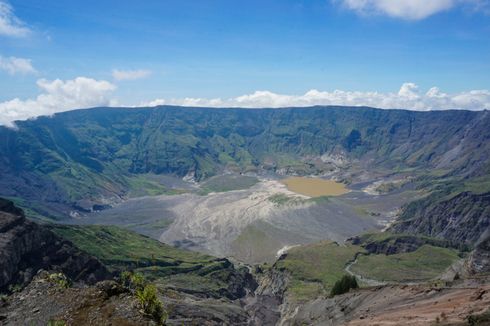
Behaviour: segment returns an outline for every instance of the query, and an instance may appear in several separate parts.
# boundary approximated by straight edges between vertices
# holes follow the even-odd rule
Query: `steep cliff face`
[[[55,270],[61,271],[73,280],[91,283],[110,276],[109,272],[98,260],[74,247],[70,242],[62,239],[42,226],[25,219],[23,212],[10,201],[0,198],[0,290],[6,290],[9,285],[18,284],[22,285],[27,284],[40,269]]]
[[[472,245],[477,243],[481,238],[490,228],[490,193],[478,194],[474,194],[470,192],[464,192],[452,198],[445,200],[436,200],[432,196],[412,203],[405,208],[398,221],[389,230],[398,233],[420,234],[443,239],[456,243]]]
[[[276,325],[280,319],[282,314],[287,313],[287,306],[284,305],[284,296],[287,289],[290,278],[289,272],[279,270],[273,267],[272,269],[264,273],[261,270],[258,274],[259,287],[255,291],[253,295],[248,297],[245,308],[249,315],[249,320],[248,325]]]

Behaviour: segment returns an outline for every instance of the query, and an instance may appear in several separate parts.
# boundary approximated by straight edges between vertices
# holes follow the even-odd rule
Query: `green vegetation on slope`
[[[350,271],[365,278],[380,281],[402,282],[407,281],[424,281],[429,280],[441,274],[453,263],[460,258],[457,250],[447,247],[438,247],[438,245],[447,246],[446,242],[427,237],[417,237],[410,235],[401,235],[386,233],[364,234],[351,242],[355,244],[340,245],[334,242],[326,241],[295,247],[289,250],[285,256],[274,264],[274,269],[287,271],[291,276],[290,282],[288,286],[288,293],[293,300],[303,301],[313,299],[319,296],[328,296],[335,283],[347,273],[346,268],[350,264]],[[357,257],[357,262],[351,264]]]
[[[360,247],[352,245],[343,246],[333,242],[325,241],[308,245],[293,248],[289,250],[286,257],[276,263],[275,267],[279,269],[284,269],[290,272],[292,276],[292,281],[289,290],[295,299],[301,300],[310,299],[322,294],[327,295],[337,280],[341,278],[345,273],[344,269],[348,262],[353,260],[356,254],[365,250]]]
[[[134,270],[141,273],[149,280],[158,284],[163,287],[175,287],[217,296],[227,293],[229,285],[228,280],[232,275],[237,273],[229,261],[190,251],[179,249],[159,242],[153,239],[113,226],[65,226],[57,225],[52,227],[52,231],[73,242],[77,247],[98,258],[107,266],[114,271]]]
[[[359,256],[357,262],[351,268],[352,272],[356,273],[364,277],[381,281],[391,281],[395,282],[428,280],[437,276],[443,272],[453,263],[459,259],[458,252],[452,249],[436,247],[429,245],[424,245],[413,252],[388,255],[381,254],[377,255]]]
[[[349,275],[345,274],[347,275],[342,276],[342,278],[335,283],[331,290],[330,295],[333,296],[343,294],[348,292],[352,289],[356,289],[360,287],[359,286],[357,280],[355,276]]]
[[[163,194],[170,195],[184,193],[186,190],[176,189],[172,189],[168,188],[156,180],[152,175],[144,174],[134,175],[126,178],[128,184],[129,194],[130,197],[152,196],[163,195]]]
[[[259,180],[255,177],[239,175],[229,174],[217,176],[210,178],[201,184],[201,194],[207,194],[211,192],[223,192],[236,190],[247,189],[251,187],[256,184]]]
[[[353,238],[353,243],[360,245],[371,253],[396,253],[414,251],[425,244],[438,247],[461,249],[468,249],[460,244],[445,240],[422,235],[404,234],[398,234],[386,231],[384,232],[366,233]]]
[[[265,262],[273,262],[276,258],[269,253],[277,251],[283,247],[283,244],[278,240],[273,237],[270,237],[267,231],[271,229],[271,225],[261,222],[248,225],[233,242],[231,246],[236,258],[242,261],[252,263],[252,259],[256,261]]]

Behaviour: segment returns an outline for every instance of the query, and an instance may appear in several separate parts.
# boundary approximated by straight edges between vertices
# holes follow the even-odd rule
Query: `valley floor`
[[[231,257],[242,262],[251,263],[273,262],[281,250],[288,247],[327,239],[339,242],[357,234],[385,228],[394,218],[397,211],[401,206],[420,194],[408,188],[385,194],[374,194],[363,184],[354,185],[348,193],[334,197],[321,197],[313,198],[292,192],[282,183],[276,179],[263,178],[249,188],[226,191],[189,192],[181,194],[132,198],[109,209],[87,215],[69,223],[118,225],[152,237],[166,243],[222,257]]]

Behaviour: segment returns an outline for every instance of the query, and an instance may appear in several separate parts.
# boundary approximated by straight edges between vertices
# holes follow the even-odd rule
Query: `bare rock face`
[[[6,290],[11,285],[26,285],[40,269],[61,271],[75,282],[80,281],[91,284],[111,276],[106,268],[95,258],[81,251],[72,245],[69,241],[62,239],[44,227],[26,219],[21,209],[17,208],[11,201],[0,198],[0,290]]]
[[[467,261],[466,268],[470,275],[477,274],[486,274],[490,273],[490,235],[486,239],[479,243],[469,257]]]
[[[490,230],[490,193],[476,194],[469,192],[463,192],[458,195],[448,200],[438,201],[430,197],[417,201],[413,202],[406,207],[401,215],[399,220],[389,230],[396,233],[401,233],[425,235],[450,241],[456,243],[472,245],[478,242],[482,235]]]

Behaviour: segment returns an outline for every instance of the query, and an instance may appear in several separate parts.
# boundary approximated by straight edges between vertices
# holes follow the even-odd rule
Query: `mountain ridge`
[[[402,110],[389,110],[360,107],[329,107],[244,109],[238,108],[197,108],[162,106],[154,108],[99,108],[75,110],[33,120],[18,122],[16,130],[0,127],[0,167],[2,187],[1,195],[13,198],[29,199],[33,208],[43,215],[56,216],[67,216],[70,211],[92,210],[127,197],[127,189],[150,173],[167,174],[204,180],[225,170],[241,172],[284,171],[289,174],[321,174],[337,168],[334,163],[322,162],[321,155],[339,155],[359,168],[394,169],[439,169],[443,175],[469,177],[487,175],[490,132],[484,127],[490,123],[490,116],[487,111],[472,111],[456,110],[421,112]]]

